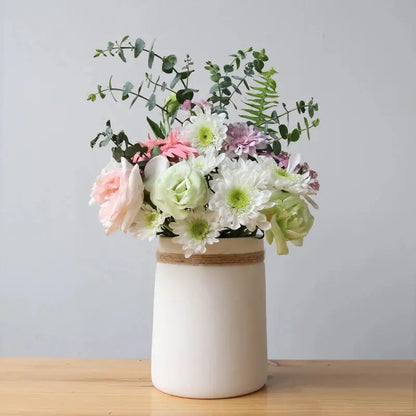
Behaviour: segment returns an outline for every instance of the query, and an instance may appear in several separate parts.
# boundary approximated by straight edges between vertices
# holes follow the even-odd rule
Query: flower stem
[[[158,87],[162,88],[162,84],[160,84],[157,82],[153,81],[149,78],[148,78],[145,80],[156,86],[157,87]],[[169,91],[169,92],[176,93],[174,90],[166,86],[165,89]]]
[[[131,94],[146,101],[149,101],[149,99],[143,95],[132,92],[128,93]],[[110,87],[112,88],[103,89],[102,92],[111,91],[118,91],[122,92],[123,90],[120,88],[116,88]],[[158,108],[163,112],[167,114],[169,114],[166,109],[158,104],[154,105]],[[184,122],[176,117],[175,118],[176,122],[177,121],[182,125],[183,123]]]

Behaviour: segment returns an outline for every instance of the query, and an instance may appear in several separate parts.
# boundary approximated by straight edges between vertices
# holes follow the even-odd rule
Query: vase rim
[[[207,249],[205,254],[209,255],[216,254],[232,254],[251,253],[264,250],[264,239],[261,239],[253,237],[238,237],[234,238],[220,238],[218,243],[206,246]],[[179,254],[183,253],[182,246],[173,242],[172,237],[160,236],[158,240],[158,248],[159,252],[166,253]]]

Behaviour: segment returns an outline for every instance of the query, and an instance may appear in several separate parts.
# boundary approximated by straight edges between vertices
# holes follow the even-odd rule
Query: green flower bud
[[[179,107],[180,105],[181,104],[177,101],[176,94],[175,92],[172,92],[168,97],[165,102],[165,108],[167,112],[171,115],[175,113]]]

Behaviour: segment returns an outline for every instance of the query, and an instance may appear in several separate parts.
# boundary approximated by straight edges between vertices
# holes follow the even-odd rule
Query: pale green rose
[[[208,196],[208,186],[205,178],[199,170],[192,168],[188,162],[184,161],[173,165],[159,175],[154,183],[151,192],[151,200],[166,216],[173,216],[176,220],[184,219],[187,215],[185,209],[190,209],[200,207],[206,204]]]
[[[303,238],[307,235],[313,224],[314,218],[311,214],[306,203],[299,196],[291,194],[287,192],[279,191],[275,191],[272,196],[271,200],[276,203],[273,207],[263,211],[272,227],[266,233],[266,238],[270,245],[275,239],[278,254],[288,254],[288,250],[287,241],[291,241],[295,246],[303,246]]]

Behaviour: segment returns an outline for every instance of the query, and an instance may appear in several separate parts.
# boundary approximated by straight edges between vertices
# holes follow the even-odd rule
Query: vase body
[[[164,393],[191,398],[224,398],[246,394],[259,389],[265,384],[267,375],[267,352],[264,259],[255,255],[263,252],[263,240],[252,238],[220,239],[219,243],[207,247],[205,255],[193,256],[198,258],[193,264],[177,262],[178,258],[184,259],[180,245],[173,243],[170,238],[161,237],[159,241],[158,261],[156,267],[153,324],[151,372],[153,385]],[[215,263],[216,256],[220,256],[220,264]],[[164,259],[160,260],[160,254],[164,255]]]

